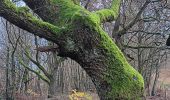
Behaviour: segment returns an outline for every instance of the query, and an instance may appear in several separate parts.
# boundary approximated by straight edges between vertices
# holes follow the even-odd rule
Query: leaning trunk
[[[79,63],[85,70],[92,79],[96,87],[99,96],[101,100],[108,100],[112,99],[113,100],[118,99],[118,100],[122,99],[124,100],[128,99],[132,100],[136,100],[142,97],[143,93],[143,79],[141,75],[132,67],[130,66],[121,52],[116,45],[111,39],[101,28],[102,27],[89,27],[94,23],[87,22],[83,22],[83,20],[79,20],[74,23],[72,27],[76,28],[75,29],[74,31],[67,32],[70,33],[65,35],[69,45],[61,49],[65,49],[60,52],[63,55],[59,55],[62,56],[69,55],[69,57],[73,59]],[[67,37],[71,37],[72,38],[67,38]]]
[[[58,52],[59,56],[65,57],[69,57],[77,62],[84,68],[87,73],[92,79],[96,87],[98,93],[101,100],[136,100],[140,99],[143,94],[143,89],[144,85],[142,76],[132,67],[129,64],[122,53],[116,45],[108,35],[103,30],[100,26],[102,22],[112,20],[117,17],[120,4],[120,0],[113,0],[112,7],[109,9],[101,10],[94,13],[90,12],[79,6],[74,4],[71,0],[42,0],[46,2],[38,2],[41,0],[24,0],[28,6],[32,9],[36,8],[35,13],[40,16],[42,20],[40,20],[31,15],[30,12],[28,15],[26,12],[15,8],[15,6],[7,5],[10,1],[8,0],[0,0],[0,16],[2,16],[19,27],[24,29],[39,36],[47,39],[59,45]],[[36,4],[44,5],[41,7]],[[36,9],[40,7],[42,9]]]

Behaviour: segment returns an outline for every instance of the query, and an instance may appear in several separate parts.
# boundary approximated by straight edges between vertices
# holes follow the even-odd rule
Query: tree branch
[[[38,51],[41,52],[53,52],[58,51],[58,45],[54,45],[56,46],[41,46],[34,49]]]
[[[24,63],[19,56],[19,63],[25,67],[25,68],[34,73],[44,81],[48,83],[49,85],[50,81],[48,78],[46,78],[38,72],[30,68],[26,65]]]
[[[24,53],[28,58],[28,59],[36,65],[37,65],[37,66],[44,74],[44,75],[50,79],[51,77],[51,76],[42,65],[33,59],[32,59],[27,50],[26,49],[26,53]]]
[[[19,27],[23,29],[40,37],[44,38],[48,40],[50,40],[56,43],[57,39],[57,37],[59,37],[62,33],[64,30],[64,28],[60,28],[48,23],[41,20],[37,18],[30,13],[24,9],[22,9],[18,7],[17,7],[9,0],[0,0],[0,16],[4,17],[6,19],[10,22]]]
[[[104,22],[108,22],[113,21],[118,17],[120,8],[121,0],[112,0],[112,5],[110,9],[104,9],[94,12],[100,17],[100,21],[101,23]]]
[[[71,0],[75,3],[73,4],[80,5],[80,0]]]
[[[56,21],[54,20],[58,20],[56,18],[56,13],[57,15],[56,10],[51,10],[51,8],[53,8],[50,2],[50,0],[23,0],[27,5],[28,7],[29,5],[30,10],[31,8],[34,13],[35,13],[45,21],[52,23]]]
[[[134,26],[139,20],[141,15],[145,9],[149,4],[151,1],[150,0],[146,0],[144,4],[140,10],[132,21],[123,29],[117,32],[116,32],[114,36],[118,34],[122,35],[126,34],[126,31]]]
[[[66,13],[62,13],[61,11],[68,9],[69,11],[73,11],[74,9],[73,10],[69,10],[71,6],[67,6],[69,5],[67,4],[72,5],[72,8],[80,6],[77,3],[79,2],[76,0],[23,0],[30,9],[32,9],[32,11],[38,15],[41,19],[54,25],[58,24],[59,23],[61,19],[60,19],[62,15]],[[67,20],[66,18],[65,21]],[[63,16],[62,18],[64,18]]]
[[[146,49],[155,48],[163,50],[166,49],[170,49],[170,47],[168,46],[138,46],[134,47],[136,46],[123,45],[124,47],[133,49],[137,49],[141,48]]]

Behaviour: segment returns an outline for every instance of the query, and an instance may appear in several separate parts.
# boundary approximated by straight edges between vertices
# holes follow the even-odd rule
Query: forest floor
[[[165,68],[167,69],[161,69],[160,72],[157,86],[156,95],[154,96],[148,96],[147,95],[146,100],[170,100],[170,68]],[[58,94],[59,95],[55,97],[55,99],[44,99],[46,100],[69,100],[69,96],[68,95]],[[89,93],[92,98],[92,100],[99,100],[98,95],[95,93],[93,93],[89,92],[88,95]],[[38,99],[30,98],[28,99],[16,99],[19,100],[45,100],[43,99],[45,98]],[[79,99],[82,100],[88,100],[86,99]]]
[[[159,75],[157,87],[156,96],[151,96],[147,97],[147,99],[145,100],[170,100],[170,68],[164,68],[160,70],[160,74]]]
[[[160,72],[157,86],[156,95],[154,96],[150,96],[146,97],[146,100],[170,100],[170,68],[168,68],[164,69],[166,68],[160,70]],[[19,94],[17,99],[16,100],[69,100],[69,96],[65,94],[65,95],[61,94],[57,94],[59,95],[54,98],[56,99],[44,99],[47,97],[45,96],[27,96]],[[95,93],[93,93],[89,92],[88,95],[89,93],[92,98],[92,100],[99,100],[98,95]],[[88,100],[86,99],[79,99],[82,100]]]

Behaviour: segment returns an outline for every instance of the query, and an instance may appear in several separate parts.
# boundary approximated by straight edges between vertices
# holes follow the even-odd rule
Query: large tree
[[[9,0],[0,0],[0,15],[10,22],[19,27],[27,31],[40,37],[44,38],[57,44],[58,46],[58,55],[62,57],[68,57],[74,60],[80,64],[91,78],[95,85],[98,93],[101,100],[121,100],[119,99],[127,100],[125,99],[135,100],[140,99],[143,94],[143,90],[144,84],[142,76],[127,62],[123,54],[112,40],[102,28],[101,25],[102,23],[115,20],[119,14],[119,9],[121,0],[113,0],[112,5],[110,9],[104,9],[93,12],[89,11],[77,4],[72,0],[23,0],[28,7],[17,7]],[[32,11],[37,14],[33,17]],[[31,12],[28,10],[32,10]]]

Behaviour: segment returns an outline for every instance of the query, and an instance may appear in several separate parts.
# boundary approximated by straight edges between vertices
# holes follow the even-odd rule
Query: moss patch
[[[110,84],[112,88],[111,91],[108,92],[108,97],[111,98],[123,98],[129,100],[133,100],[133,99],[137,100],[140,99],[143,94],[144,84],[143,77],[130,65],[129,64],[126,60],[123,54],[120,50],[107,34],[100,28],[98,30],[101,35],[102,40],[100,46],[98,47],[103,48],[105,48],[106,55],[107,55],[109,59],[106,59],[107,65],[108,67],[105,75],[104,78]]]
[[[127,61],[123,54],[120,50],[112,40],[107,34],[107,33],[103,31],[103,30],[100,26],[100,18],[97,16],[85,12],[81,13],[79,13],[73,17],[76,17],[73,19],[77,20],[85,25],[87,25],[94,33],[99,33],[99,35],[100,41],[98,45],[98,49],[102,49],[106,57],[107,57],[104,62],[106,62],[107,69],[106,70],[105,75],[103,78],[111,87],[111,91],[108,91],[107,96],[109,98],[113,98],[113,100],[117,99],[128,100],[140,100],[143,95],[144,83],[143,78]],[[84,13],[86,14],[82,14]]]
[[[97,32],[99,35],[100,41],[98,45],[98,49],[102,49],[106,57],[107,57],[104,62],[106,62],[107,69],[106,70],[105,75],[103,78],[111,87],[111,91],[108,91],[107,96],[109,98],[113,98],[113,100],[119,98],[119,99],[121,98],[124,100],[140,100],[143,94],[144,84],[143,78],[127,61],[123,54],[120,50],[112,40],[107,34],[107,33],[103,31],[103,30],[100,26],[100,17],[94,14],[92,14],[86,11],[80,11],[76,13],[73,18],[73,21],[78,20],[78,22],[82,23],[86,26],[92,30],[92,34]]]

